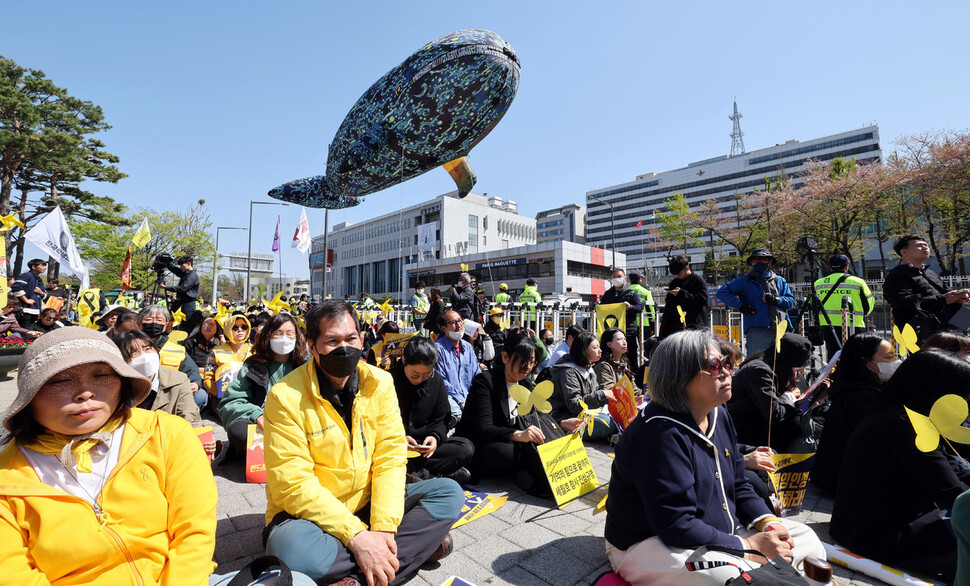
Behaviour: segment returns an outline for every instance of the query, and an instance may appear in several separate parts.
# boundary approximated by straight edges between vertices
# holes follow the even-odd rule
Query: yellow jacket
[[[89,502],[43,484],[13,440],[0,450],[0,578],[4,584],[31,585],[103,584],[120,585],[205,585],[214,567],[212,560],[215,542],[217,489],[198,436],[186,421],[166,413],[133,409],[124,431],[119,460],[102,489],[99,500],[104,511],[100,522]]]
[[[370,502],[370,530],[396,532],[404,512],[406,453],[406,438],[391,374],[361,362],[357,365],[358,391],[352,410],[352,429],[348,430],[343,419],[328,400],[321,398],[315,363],[311,360],[289,374],[272,388],[265,405],[264,454],[267,473],[267,525],[281,510],[314,523],[346,544],[359,532],[369,527],[353,514]]]
[[[248,341],[243,343],[237,351],[233,351],[232,347],[228,341],[213,349],[208,356],[203,371],[203,385],[210,394],[216,397],[221,398],[234,378],[239,369],[251,353],[252,345]],[[233,339],[232,326],[236,320],[241,319],[245,321],[247,328],[251,328],[249,320],[241,315],[234,315],[226,319],[223,328],[227,340]]]

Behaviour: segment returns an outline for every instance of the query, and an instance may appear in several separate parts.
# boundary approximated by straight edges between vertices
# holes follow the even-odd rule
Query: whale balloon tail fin
[[[443,164],[442,166],[454,180],[458,189],[459,198],[465,197],[472,189],[477,181],[477,177],[470,164],[468,157],[461,157]]]
[[[325,176],[320,175],[287,182],[270,190],[267,194],[273,198],[310,207],[325,207],[327,200],[326,180]]]

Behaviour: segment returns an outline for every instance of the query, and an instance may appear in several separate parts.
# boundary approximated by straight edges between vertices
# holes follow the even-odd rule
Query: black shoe
[[[469,481],[471,477],[471,473],[466,467],[461,467],[453,472],[444,476],[444,478],[452,479],[459,484],[463,485]]]
[[[449,414],[447,422],[447,426],[448,430],[456,428],[457,424],[459,423],[459,419],[453,414]]]
[[[424,563],[428,564],[437,562],[451,554],[453,550],[453,539],[450,533],[444,538],[439,546]]]

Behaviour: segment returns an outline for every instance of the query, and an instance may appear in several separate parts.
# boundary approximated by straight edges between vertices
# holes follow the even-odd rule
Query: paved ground
[[[496,512],[454,530],[455,550],[451,556],[422,570],[409,584],[437,586],[453,575],[458,575],[477,585],[556,586],[588,585],[609,568],[603,545],[605,514],[594,514],[596,504],[605,493],[605,489],[595,491],[559,510],[551,507],[551,502],[526,495],[503,484],[489,482],[467,488],[495,494],[508,494],[509,501]],[[238,569],[262,553],[261,539],[266,501],[264,486],[246,484],[242,468],[218,467],[214,473],[219,492],[217,537],[215,555],[219,573]],[[806,500],[806,510],[797,519],[811,526],[824,540],[828,540],[828,526],[832,503],[810,490]],[[612,449],[589,446],[588,451],[600,483],[609,481],[612,460],[607,455]],[[845,583],[856,585],[879,585],[883,582],[836,567],[836,576]],[[0,409],[5,409],[16,396],[15,380],[0,381]],[[226,440],[225,431],[216,426],[215,437]]]

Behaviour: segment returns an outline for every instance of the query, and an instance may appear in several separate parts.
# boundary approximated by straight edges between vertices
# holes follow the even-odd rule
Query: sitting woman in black
[[[853,552],[896,567],[951,583],[957,568],[957,545],[949,521],[955,498],[970,488],[970,472],[942,438],[935,449],[925,453],[916,447],[916,433],[905,408],[927,417],[939,397],[950,394],[966,398],[970,384],[970,362],[935,349],[919,351],[904,361],[884,387],[875,411],[860,423],[850,437],[843,457],[830,527],[831,536]]]
[[[500,359],[489,370],[477,374],[472,383],[456,434],[469,439],[475,444],[475,455],[470,467],[474,479],[488,477],[511,477],[523,490],[537,494],[549,495],[549,489],[535,445],[541,444],[547,439],[538,421],[539,415],[534,408],[526,417],[517,413],[518,402],[511,397],[510,388],[515,385],[522,385],[531,391],[532,387],[527,378],[535,364],[535,343],[525,330],[508,336]]]
[[[435,344],[429,338],[414,336],[404,349],[402,360],[391,367],[390,372],[394,381],[406,434],[408,451],[419,452],[421,456],[408,459],[408,472],[420,477],[447,477],[461,483],[467,482],[470,477],[468,467],[474,453],[474,446],[469,439],[461,437],[448,437],[447,421],[451,413],[447,394],[442,377],[435,370],[437,355]]]
[[[844,345],[832,376],[832,383],[828,391],[830,402],[810,478],[811,482],[829,496],[834,496],[836,489],[846,443],[854,430],[863,419],[871,413],[880,395],[880,384],[889,378],[899,363],[889,342],[876,334],[864,332],[850,337]]]

